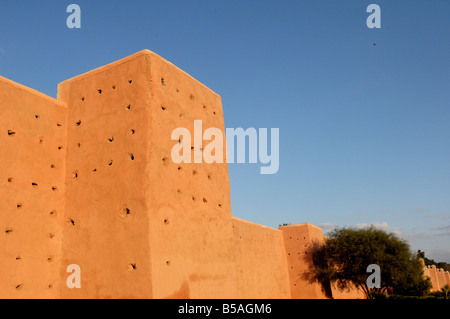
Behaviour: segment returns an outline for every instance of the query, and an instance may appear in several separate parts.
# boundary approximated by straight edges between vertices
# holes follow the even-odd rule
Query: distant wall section
[[[287,298],[291,298],[287,260],[284,245],[282,232],[278,230],[249,222],[238,218],[232,217],[233,237],[233,244],[235,252],[236,260],[237,283],[238,293],[237,298],[259,298],[268,299],[273,298],[278,299]]]

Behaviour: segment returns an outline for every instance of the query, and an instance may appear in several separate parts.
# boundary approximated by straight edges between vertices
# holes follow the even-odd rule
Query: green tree
[[[416,254],[412,254],[407,243],[393,234],[371,227],[362,229],[350,228],[337,228],[332,231],[323,245],[315,244],[312,249],[315,279],[325,287],[329,287],[330,282],[336,282],[338,289],[347,289],[351,284],[362,289],[368,299],[384,296],[387,289],[392,294],[420,296],[426,294],[431,286],[428,278],[424,279],[422,266]],[[381,272],[381,288],[368,288],[367,281],[370,274],[366,272],[367,267],[372,264],[379,265]]]

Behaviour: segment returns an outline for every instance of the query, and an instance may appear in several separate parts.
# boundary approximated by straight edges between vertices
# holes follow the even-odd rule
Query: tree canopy
[[[353,285],[363,290],[367,298],[371,298],[382,295],[388,289],[391,294],[420,296],[427,293],[431,285],[429,279],[424,279],[422,265],[418,256],[410,251],[408,243],[393,234],[371,227],[361,229],[353,228],[337,228],[332,231],[323,245],[315,244],[313,248],[314,277],[325,286],[332,282],[337,284],[338,289],[345,289]],[[381,278],[381,288],[370,288],[367,284],[367,279],[371,274],[367,272],[367,267],[372,264],[380,266]]]

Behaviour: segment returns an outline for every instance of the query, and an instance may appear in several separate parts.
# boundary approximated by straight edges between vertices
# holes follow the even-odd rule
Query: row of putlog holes
[[[5,229],[5,235],[9,236],[13,235],[14,229],[9,227]],[[12,137],[16,137],[16,132],[12,130],[7,131],[8,136]],[[7,181],[9,185],[14,183],[14,177],[8,177]],[[20,210],[23,208],[23,203],[20,202],[16,204],[17,209]],[[36,188],[39,186],[37,182],[31,182],[31,187]],[[49,216],[55,216],[57,211],[53,210],[49,212]],[[23,258],[20,255],[14,258],[18,262],[22,261]],[[19,284],[15,287],[18,291],[23,288],[23,284]],[[39,139],[39,144],[44,144],[44,138],[42,135]],[[51,190],[56,192],[59,189],[55,186],[51,186]],[[48,234],[49,239],[52,239],[56,236],[52,233]],[[35,114],[34,117],[35,119],[39,119],[41,115]],[[54,257],[48,257],[47,261],[52,262]],[[55,164],[51,164],[49,168],[55,168]],[[56,123],[57,127],[62,127],[62,124]],[[48,288],[50,289],[54,286],[49,283]],[[62,150],[62,146],[58,146],[58,150]]]
[[[5,231],[5,235],[12,235],[15,230],[11,228],[7,228]],[[7,131],[8,136],[12,137],[16,136],[16,132],[12,130]],[[128,208],[124,208],[123,212],[126,216],[132,213]],[[129,266],[129,269],[136,270],[136,264],[132,262]],[[72,218],[68,218],[68,222],[73,226],[75,226],[75,222]],[[22,283],[15,286],[18,291],[22,289],[24,285]],[[42,135],[39,139],[39,144],[43,144],[45,139]],[[37,188],[39,183],[31,182],[32,187]],[[18,203],[16,208],[20,209],[23,207],[23,203]],[[74,179],[78,177],[78,171],[75,171],[73,175]],[[22,261],[22,256],[17,256],[15,261]],[[131,160],[135,159],[133,154],[129,153],[128,155]],[[14,179],[11,177],[8,178],[8,183],[13,183]],[[56,211],[50,211],[49,215],[54,216],[56,215]],[[107,139],[110,143],[114,141],[114,136]],[[52,239],[54,238],[54,234],[50,233],[48,238]],[[54,257],[48,257],[47,261],[52,262]],[[76,126],[81,126],[81,120],[76,122]],[[131,109],[131,103],[126,107],[127,111]],[[136,130],[132,129],[130,132],[130,134],[134,135]],[[111,159],[108,163],[109,167],[114,163]],[[37,119],[41,117],[37,114],[33,116]],[[53,186],[51,190],[56,191],[57,187]],[[62,124],[56,123],[57,127],[62,127]],[[50,289],[54,286],[49,283],[48,288]],[[98,94],[102,94],[102,90],[98,90]],[[62,150],[62,146],[58,146],[58,150]],[[55,168],[55,164],[51,164],[50,167]],[[112,86],[113,90],[115,90],[117,86]],[[133,80],[129,80],[129,84],[131,84]],[[78,143],[78,147],[82,147],[80,143]],[[83,96],[82,101],[86,100]],[[92,171],[97,171],[97,168]]]
[[[112,143],[116,140],[114,136],[111,136],[107,138],[108,143]],[[135,157],[133,153],[128,153],[128,157],[131,161],[135,161]],[[79,174],[77,170],[72,173],[72,177],[75,179],[79,177]],[[82,121],[78,120],[75,124],[76,127],[80,127],[82,125]],[[136,132],[135,129],[131,129],[129,132],[130,135],[135,135]],[[112,159],[107,162],[107,166],[112,166],[114,162]],[[131,110],[132,107],[130,103],[126,106],[126,110]],[[115,89],[116,91],[117,85],[112,85],[111,88],[114,92]],[[99,94],[103,94],[103,89],[98,89],[97,92]],[[132,84],[133,80],[131,78],[129,81],[128,79],[128,84]],[[83,102],[87,99],[83,96],[82,98],[81,96],[81,101]],[[93,168],[92,172],[98,172],[97,168]],[[77,143],[78,148],[81,148],[81,143]]]
[[[16,131],[10,129],[8,130],[7,131],[7,135],[10,137],[15,137],[16,135]],[[44,136],[40,136],[39,139],[39,144],[44,144],[45,138]],[[40,117],[40,115],[36,114],[33,116],[37,119],[41,118]],[[61,125],[58,121],[58,123],[56,123],[57,127],[62,127],[62,123]],[[62,150],[63,147],[60,145],[56,148],[58,148],[58,150]]]
[[[112,143],[116,141],[115,137],[114,136],[110,136],[104,140],[108,142],[108,143]],[[135,157],[134,153],[130,152],[129,154],[128,152],[128,159],[132,161],[136,160],[135,159]],[[77,170],[76,170],[72,173],[72,177],[75,179],[79,177],[79,174]],[[111,159],[106,162],[107,167],[108,166],[112,166],[114,162],[115,161]],[[78,127],[80,127],[82,123],[81,119],[74,124]],[[135,129],[131,129],[129,132],[130,135],[135,135],[136,133]],[[92,172],[96,172],[99,171],[95,167],[92,171]],[[77,147],[80,148],[81,148],[81,143],[77,143]]]
[[[166,81],[164,77],[161,77],[161,84],[164,88],[165,87],[167,86]],[[190,93],[189,98],[191,102],[195,102],[195,97],[192,93],[191,95]],[[97,89],[97,92],[99,95],[103,94],[104,90],[102,89]],[[161,107],[162,111],[167,111],[167,106],[163,105]],[[81,97],[81,101],[84,102],[86,101],[86,97],[82,96],[84,97]],[[203,109],[206,111],[208,108],[208,106],[207,105],[203,105]],[[111,87],[113,91],[116,90],[116,85],[112,85],[112,87]],[[126,109],[129,110],[131,109],[131,104],[127,105]],[[128,80],[128,84],[132,84],[133,82],[133,80]],[[176,93],[179,94],[181,93],[179,89],[176,89]],[[214,111],[212,112],[214,116],[216,115],[216,111]],[[179,117],[183,117],[183,114],[181,113],[180,112]]]
[[[167,85],[166,81],[164,77],[161,77],[161,84],[163,87],[167,87]],[[164,166],[168,166],[168,158],[164,157],[162,160]],[[170,220],[166,217],[163,221],[163,222],[166,226],[170,224]],[[166,105],[162,105],[161,110],[165,112],[168,111],[168,107]],[[195,102],[195,98],[193,94],[189,94],[191,95],[189,97],[191,102]],[[207,176],[208,180],[212,180],[212,175],[210,172]],[[179,173],[183,170],[182,166],[178,166],[177,169]],[[207,198],[203,197],[202,202],[206,204],[208,202]],[[183,194],[181,189],[177,189],[177,194],[179,195]],[[193,176],[195,176],[199,173],[195,170],[193,170],[192,173]],[[197,197],[194,195],[191,196],[192,201],[196,201]],[[205,105],[202,106],[205,111],[209,108]],[[170,266],[170,260],[167,260],[166,263],[167,266]],[[179,89],[176,89],[176,93],[179,94],[181,93]],[[183,113],[179,113],[179,117],[183,117]],[[218,207],[222,207],[222,203],[218,203]],[[213,111],[213,115],[217,115],[215,111]]]
[[[169,162],[169,159],[166,157],[162,158],[163,166],[168,166]],[[207,175],[207,179],[210,181],[212,181],[213,177],[212,173],[208,173]],[[183,171],[183,167],[180,165],[178,166],[177,167],[177,171],[181,173]],[[196,176],[198,175],[198,171],[194,169],[193,171],[192,169],[192,176]],[[202,198],[202,202],[206,204],[208,202],[207,198],[203,197]],[[192,201],[196,201],[197,200],[197,196],[193,195],[191,197]],[[182,194],[182,190],[181,189],[177,189],[177,194],[180,195]],[[223,206],[220,202],[216,205],[220,208]]]
[[[120,213],[120,218],[126,218],[132,214],[130,208],[124,207]],[[137,267],[136,263],[133,262],[128,265],[128,270],[135,271]],[[111,136],[106,139],[108,143],[112,143],[116,140],[114,136]],[[79,177],[79,173],[76,169],[73,173],[72,177],[75,179]],[[133,153],[128,153],[128,158],[133,161],[136,159]],[[69,218],[68,220],[71,225],[75,227],[75,220]],[[132,109],[132,105],[129,104],[124,108],[128,111]],[[80,127],[83,121],[79,120],[75,124],[75,126]],[[129,132],[130,135],[135,135],[136,131],[132,128]],[[112,166],[114,162],[113,160],[109,160],[107,163],[108,166]],[[103,94],[103,89],[97,89],[98,94]],[[117,86],[112,84],[112,90],[116,90]],[[132,84],[134,80],[129,80],[127,84]],[[83,102],[87,99],[82,96],[81,101]],[[77,143],[78,148],[81,148],[81,143]],[[91,171],[97,172],[97,168],[95,168]]]
[[[12,130],[8,130],[7,132],[8,136],[12,137],[16,136],[16,132]],[[43,144],[45,139],[45,137],[44,136],[40,136],[39,139],[39,144]],[[38,183],[34,182],[32,182],[31,185],[34,188],[38,188]],[[13,183],[13,180],[15,180],[11,177],[8,178],[8,183]],[[36,119],[40,119],[40,115],[39,114],[35,114],[34,117]],[[52,191],[57,191],[57,187],[55,186],[53,186],[51,187]],[[17,204],[17,208],[21,208],[23,204],[19,203]],[[58,122],[56,125],[58,127],[62,127],[62,124]],[[50,167],[50,168],[54,169],[55,168],[55,164],[51,164]],[[58,150],[62,150],[63,147],[60,145],[56,148],[58,148]]]
[[[13,235],[15,230],[9,227],[5,229],[5,233],[8,237]],[[22,290],[24,284],[22,283],[15,285],[15,289],[18,291]],[[23,257],[21,255],[17,255],[15,258],[16,262],[21,262],[23,261]],[[53,262],[53,256],[49,256],[47,259],[48,264]],[[49,212],[50,217],[51,216],[55,216],[56,215],[56,211],[54,210]],[[56,236],[52,233],[49,233],[48,236],[50,240],[54,238]],[[23,207],[22,203],[18,203],[20,204],[17,204],[17,209],[21,209]],[[50,283],[47,287],[48,289],[52,289],[54,285]],[[8,182],[12,182],[12,181],[11,177],[10,179],[9,177]]]
[[[165,78],[163,77],[161,77],[161,84],[163,87],[167,87],[167,82]],[[195,102],[195,97],[192,93],[191,95],[190,93],[189,98],[191,102]],[[165,105],[162,105],[161,108],[163,111],[167,111],[168,109],[169,108]],[[208,106],[206,105],[202,105],[203,109],[206,111],[208,110]],[[181,94],[180,90],[177,87],[176,92],[177,94]],[[182,112],[181,114],[180,112],[179,117],[183,117],[184,116]],[[214,116],[216,115],[216,111],[214,111],[212,112]]]
[[[131,214],[130,208],[124,208],[122,211],[122,215],[126,217]],[[131,270],[136,270],[136,263],[130,263],[129,268]],[[161,82],[162,86],[166,87],[166,82],[164,78],[161,78]],[[69,222],[75,227],[75,221],[69,217]],[[78,178],[78,170],[73,173],[73,178]],[[134,160],[134,155],[131,153],[127,154],[131,160]],[[8,135],[13,136],[15,135],[15,132],[8,130]],[[193,102],[195,101],[195,97],[191,94],[189,99]],[[81,125],[81,119],[75,123],[76,127]],[[131,103],[126,106],[126,110],[131,110]],[[161,106],[162,111],[167,111],[167,106]],[[114,141],[114,137],[111,137],[107,140],[112,143]],[[111,166],[113,164],[113,160],[108,161],[108,166]],[[103,90],[101,89],[97,89],[98,94],[102,94]],[[135,135],[135,130],[133,128],[129,133]],[[208,202],[206,198],[203,197],[202,200],[205,204]],[[191,172],[194,176],[198,174],[195,170]],[[208,173],[208,179],[211,180],[212,179],[212,175]],[[192,200],[196,202],[196,196],[192,195]],[[167,219],[164,219],[164,225],[169,223]],[[207,111],[207,106],[203,104],[203,109]],[[112,88],[114,91],[117,87],[113,84]],[[176,193],[181,194],[181,190],[179,188]],[[166,265],[170,266],[170,261],[166,261]],[[40,142],[42,145],[43,141],[43,137],[41,137]],[[218,203],[218,207],[222,207],[222,203]],[[180,94],[180,90],[176,89],[177,94]],[[181,166],[179,166],[177,171],[181,171]],[[132,80],[129,80],[127,83],[132,84]],[[85,97],[80,98],[84,103]],[[163,162],[166,162],[167,158],[163,158]],[[37,184],[33,182],[32,186],[37,186]],[[80,143],[78,143],[78,147],[82,147]],[[63,149],[59,145],[58,150]],[[57,126],[61,126],[61,124],[57,123]],[[7,230],[7,232],[12,232],[12,230]],[[216,115],[215,110],[212,114]],[[39,118],[39,116],[37,115],[34,117]],[[92,171],[97,171],[97,168]],[[56,190],[56,187],[51,189]],[[179,116],[182,117],[182,114]],[[22,285],[17,286],[21,287]],[[54,167],[52,164],[52,168]]]

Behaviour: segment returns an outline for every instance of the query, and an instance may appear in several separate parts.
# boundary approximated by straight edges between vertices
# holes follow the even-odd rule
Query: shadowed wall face
[[[209,128],[218,128],[225,137],[224,124],[221,100],[219,96],[184,72],[155,54],[145,54],[149,71],[147,75],[151,85],[151,98],[149,102],[149,162],[150,237],[153,291],[155,298],[227,298],[236,297],[236,275],[232,240],[231,211],[228,167],[226,163],[194,163],[194,153],[202,154],[207,142],[202,141],[203,132]],[[175,163],[171,157],[172,148],[178,143],[186,146],[191,155],[191,163]],[[187,135],[178,140],[171,140],[172,131],[178,128],[187,128],[191,135],[191,141]],[[202,132],[194,132],[194,120],[202,120]],[[226,144],[224,139],[222,151],[225,155]],[[200,143],[194,144],[194,138],[199,139]]]
[[[237,298],[260,298],[267,299],[274,298],[278,299],[287,298],[291,298],[291,294],[289,286],[289,276],[285,250],[281,231],[259,225],[233,217],[232,219],[234,239],[234,248],[236,256],[237,282],[238,293]]]
[[[58,298],[60,279],[59,275],[62,235],[61,226],[64,213],[64,172],[66,144],[66,105],[40,93],[0,77],[0,248],[0,298]]]
[[[289,273],[291,294],[292,298],[297,299],[317,299],[326,298],[325,294],[320,284],[310,281],[313,264],[310,250],[313,242],[323,243],[324,239],[323,234],[321,229],[310,224],[302,224],[292,225],[279,227],[283,234],[285,249],[287,256],[287,260]]]
[[[339,289],[335,283],[331,283],[331,288],[333,299],[366,299],[364,292],[360,289],[352,285],[346,289],[342,290]]]

